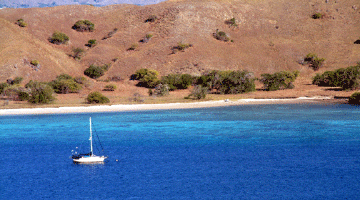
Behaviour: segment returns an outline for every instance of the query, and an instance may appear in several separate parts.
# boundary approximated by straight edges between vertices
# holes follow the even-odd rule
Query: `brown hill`
[[[150,68],[158,70],[162,76],[171,73],[190,73],[196,75],[212,69],[245,69],[253,72],[258,76],[262,73],[270,73],[282,70],[299,70],[302,79],[309,83],[315,72],[307,66],[300,65],[299,61],[308,53],[313,52],[326,59],[325,64],[318,72],[354,65],[359,61],[360,45],[354,44],[360,35],[360,5],[358,0],[337,1],[313,0],[259,0],[255,1],[245,0],[172,0],[153,5],[144,6],[126,5],[115,5],[103,7],[83,6],[64,6],[45,8],[13,9],[0,9],[0,81],[17,76],[22,76],[26,81],[32,79],[49,81],[61,73],[67,73],[74,76],[82,76],[85,68],[92,64],[112,63],[112,67],[101,80],[117,74],[126,79],[139,68]],[[76,20],[87,19],[95,24],[95,31],[87,33],[71,29]],[[71,39],[66,45],[49,44],[48,39],[55,30],[66,33]],[[87,52],[79,62],[68,56],[72,49],[78,47],[84,48]],[[227,33],[234,42],[225,42],[214,39],[213,33],[218,29]],[[173,54],[171,49],[180,42],[194,45],[184,51]],[[41,68],[36,71],[27,63],[33,59],[40,60]],[[13,22],[22,17],[29,25],[22,29]],[[85,46],[89,39],[96,39],[98,43],[97,47],[89,48]],[[148,33],[153,34],[153,38],[147,43],[138,42]],[[237,21],[238,27],[232,27],[224,22],[234,17]],[[110,38],[102,41],[102,38],[115,28],[119,30]],[[312,19],[311,15],[317,12],[324,13],[323,19]],[[144,22],[151,15],[155,15],[159,18],[154,22]],[[139,44],[135,51],[126,50],[134,43]]]

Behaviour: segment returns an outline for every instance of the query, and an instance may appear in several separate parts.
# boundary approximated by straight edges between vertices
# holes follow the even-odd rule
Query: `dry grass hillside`
[[[337,1],[313,0],[171,0],[157,4],[145,6],[125,5],[115,5],[103,7],[83,6],[62,6],[46,8],[12,9],[0,9],[0,81],[19,76],[24,77],[25,82],[32,79],[46,81],[51,80],[63,72],[75,76],[83,76],[83,71],[91,64],[99,64],[112,63],[111,68],[102,79],[116,75],[128,80],[130,75],[140,68],[149,68],[158,70],[162,76],[171,73],[189,73],[195,75],[214,69],[224,70],[229,69],[245,69],[253,72],[258,76],[263,73],[271,73],[283,70],[300,70],[300,77],[296,84],[308,85],[316,72],[309,68],[298,63],[307,54],[312,52],[325,59],[325,64],[318,72],[354,65],[360,60],[360,44],[353,44],[360,36],[360,2],[356,0]],[[95,32],[78,32],[70,28],[79,19],[87,19],[95,24]],[[60,31],[71,37],[67,45],[51,44],[48,39],[54,31]],[[217,29],[226,32],[234,42],[225,42],[214,39],[213,34]],[[87,50],[81,60],[75,60],[69,55],[76,46]],[[184,51],[173,54],[171,49],[180,42],[194,45]],[[126,82],[118,83],[127,93],[137,90],[133,83]],[[27,63],[34,59],[39,60],[42,68],[35,70]],[[149,32],[154,36],[147,44],[138,42]],[[20,18],[24,19],[29,26],[21,28],[13,22]],[[98,45],[92,48],[84,46],[89,39],[97,39]],[[234,17],[237,21],[238,27],[232,27],[224,22]],[[102,38],[115,28],[119,30],[110,38],[102,41]],[[324,13],[323,19],[312,19],[311,15],[317,12]],[[154,22],[144,22],[151,15],[155,15],[159,18]],[[138,43],[138,47],[133,51],[126,50],[134,43]]]

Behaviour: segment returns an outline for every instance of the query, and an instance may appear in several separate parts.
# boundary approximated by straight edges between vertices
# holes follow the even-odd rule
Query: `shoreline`
[[[326,97],[322,97],[317,96],[313,97],[301,97],[295,98],[273,99],[249,99],[229,100],[229,99],[214,101],[207,101],[187,103],[177,103],[155,104],[129,104],[107,105],[84,106],[80,107],[63,107],[41,108],[31,108],[9,109],[0,109],[0,116],[25,115],[34,115],[57,114],[65,114],[86,113],[115,112],[134,111],[151,110],[157,110],[180,109],[202,108],[228,106],[247,105],[272,104],[290,104],[313,103],[339,103],[344,101],[333,99],[335,98],[330,96]]]

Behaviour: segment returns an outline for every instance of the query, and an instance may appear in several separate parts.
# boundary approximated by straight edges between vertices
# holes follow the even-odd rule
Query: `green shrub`
[[[177,51],[183,51],[188,48],[193,46],[194,45],[190,44],[179,42],[177,46],[175,46],[172,48],[173,52],[174,55]]]
[[[299,73],[298,71],[290,72],[286,71],[282,71],[272,74],[262,74],[260,80],[264,85],[265,90],[270,91],[280,90],[287,89],[293,89],[294,87],[293,83],[296,79],[298,77]]]
[[[349,101],[348,99],[349,104],[355,104],[359,105],[360,103],[360,92],[356,92],[352,94],[349,98]]]
[[[5,90],[6,88],[10,86],[10,84],[3,82],[5,83],[0,83],[0,94],[2,94]]]
[[[91,48],[92,47],[93,47],[97,45],[97,43],[95,39],[88,40],[88,43],[85,45]]]
[[[146,34],[144,38],[141,40],[139,41],[145,43],[146,43],[150,41],[150,39],[154,36],[151,34]]]
[[[334,71],[327,71],[322,74],[317,74],[313,79],[313,84],[320,86],[340,87],[345,90],[353,90],[359,88],[360,84],[360,63],[355,66],[351,66],[347,68],[341,68]]]
[[[49,38],[49,40],[50,42],[58,45],[62,44],[66,44],[69,40],[69,37],[65,34],[57,31],[53,33],[52,37]]]
[[[214,39],[215,37],[218,41],[219,40],[223,41],[228,42],[230,39],[226,33],[222,31],[219,31],[218,28],[214,34],[213,32]]]
[[[37,60],[33,60],[29,63],[35,66],[38,66],[39,65],[39,61]]]
[[[30,96],[29,93],[28,93],[24,91],[19,91],[18,93],[18,97],[20,101],[24,101],[29,100]]]
[[[318,19],[323,18],[323,14],[321,13],[316,13],[312,15],[313,20],[314,19]]]
[[[99,92],[93,92],[89,94],[86,99],[87,103],[99,103],[103,104],[106,103],[110,103],[110,100],[105,96]]]
[[[109,69],[110,65],[111,64],[106,64],[102,66],[90,65],[90,67],[85,70],[84,73],[87,76],[91,78],[96,79],[104,75],[107,70]]]
[[[20,84],[22,82],[23,78],[21,77],[17,77],[13,80],[13,84]]]
[[[133,43],[127,50],[131,51],[129,50],[135,50],[138,46],[138,44],[137,43]]]
[[[84,32],[86,31],[90,32],[94,31],[95,27],[95,25],[91,22],[88,20],[81,20],[77,21],[73,26],[72,29],[73,29],[80,32]]]
[[[27,100],[31,103],[37,104],[38,103],[48,103],[54,100],[55,98],[51,95],[53,95],[53,91],[52,87],[44,83],[40,83],[35,81],[31,81],[31,84],[30,82],[27,84],[30,89],[31,90],[29,100]]]
[[[116,28],[114,28],[113,31],[109,32],[106,37],[105,35],[102,39],[103,40],[110,38],[119,30]]]
[[[14,23],[20,26],[21,27],[26,27],[27,25],[27,24],[23,19],[19,19]]]
[[[205,87],[209,88],[210,91],[216,89],[217,93],[228,94],[247,93],[248,92],[255,91],[255,79],[254,75],[250,72],[246,71],[220,71],[214,70],[207,74],[201,76],[197,78],[196,84]]]
[[[305,64],[309,64],[310,67],[313,68],[314,71],[316,71],[324,64],[322,63],[326,60],[324,58],[320,58],[314,53],[310,53],[306,55],[304,59],[305,63]]]
[[[238,26],[236,22],[236,19],[235,18],[231,18],[231,19],[225,21],[225,23],[231,26],[236,27]]]
[[[66,74],[62,74],[58,76],[57,76],[55,80],[51,81],[49,84],[54,90],[56,93],[63,94],[73,93],[77,93],[82,89],[81,85],[74,80],[70,75]]]
[[[154,90],[154,94],[157,96],[164,96],[169,95],[169,86],[166,84],[161,84],[161,83],[157,85],[156,86]]]
[[[108,84],[110,85],[106,85],[104,89],[104,91],[113,91],[117,89],[115,88],[117,88],[115,84]]]
[[[155,70],[149,69],[145,69],[143,68],[138,70],[132,75],[132,79],[137,80],[139,80],[139,83],[136,85],[142,87],[153,88],[160,83],[160,80],[158,78],[159,73]]]
[[[80,48],[74,48],[72,49],[73,53],[72,57],[75,59],[80,60],[81,58],[81,57],[85,51],[84,49]]]
[[[182,89],[186,89],[191,85],[193,81],[193,77],[191,75],[187,74],[168,74],[170,75],[164,76],[161,78],[161,82],[162,84],[166,84],[168,85],[170,90]]]
[[[154,22],[158,19],[156,15],[151,15],[145,20],[145,24],[147,22]]]
[[[187,97],[184,98],[188,99],[186,98],[202,99],[206,98],[206,96],[208,92],[208,88],[206,87],[204,87],[200,85],[196,85],[191,91],[191,94]]]

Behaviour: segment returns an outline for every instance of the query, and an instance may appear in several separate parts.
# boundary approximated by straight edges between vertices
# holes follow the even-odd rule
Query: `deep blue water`
[[[188,199],[358,199],[360,194],[360,107],[345,105],[259,105],[196,109],[131,112],[53,115],[0,116],[0,199]],[[70,158],[72,149],[87,153],[89,148],[88,133],[88,119],[91,115],[93,122],[94,130],[99,136],[109,158],[105,164],[91,165],[73,164]]]

